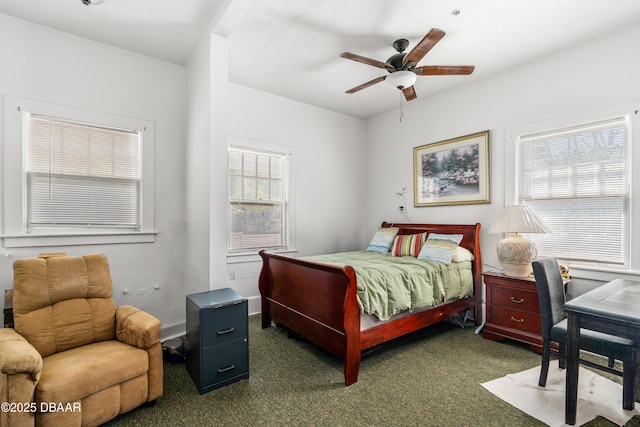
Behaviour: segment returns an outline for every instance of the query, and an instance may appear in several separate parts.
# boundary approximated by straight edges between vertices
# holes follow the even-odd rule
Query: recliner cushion
[[[618,360],[626,361],[631,360],[634,344],[632,340],[627,339],[586,329],[580,329],[580,348],[586,351],[609,357],[611,356]],[[555,324],[551,329],[551,341],[557,342],[563,344],[567,344],[567,318]]]
[[[147,373],[149,365],[148,352],[117,341],[104,341],[83,346],[48,356],[43,359],[43,368],[41,378],[36,389],[36,402],[75,402],[84,397],[131,379]]]
[[[14,262],[14,314],[15,330],[26,338],[38,351],[43,357],[90,343],[115,339],[115,302],[112,296],[112,286],[108,263],[106,257],[100,253],[78,257],[63,257],[22,259]]]

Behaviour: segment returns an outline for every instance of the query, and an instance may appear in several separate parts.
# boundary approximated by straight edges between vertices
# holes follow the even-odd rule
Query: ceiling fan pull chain
[[[399,96],[400,102],[400,120],[398,121],[402,122],[403,114],[403,94],[402,90],[398,90],[400,97]]]

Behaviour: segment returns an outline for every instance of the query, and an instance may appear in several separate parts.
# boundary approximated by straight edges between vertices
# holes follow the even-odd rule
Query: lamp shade
[[[537,258],[537,246],[533,243],[517,233],[550,233],[551,231],[539,218],[532,208],[525,205],[506,206],[496,220],[488,230],[489,233],[510,233],[510,235],[500,241],[497,247],[497,255],[505,275],[519,277],[527,277],[532,273],[531,262]]]
[[[488,231],[490,233],[551,233],[551,230],[542,222],[533,209],[526,205],[515,205],[505,207],[496,220],[491,226]]]
[[[403,89],[411,86],[416,82],[417,76],[414,72],[403,70],[397,71],[390,74],[386,77],[385,81],[393,87],[399,89]]]

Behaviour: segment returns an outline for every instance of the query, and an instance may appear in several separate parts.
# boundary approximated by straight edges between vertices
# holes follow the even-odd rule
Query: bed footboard
[[[324,349],[345,360],[345,384],[349,385],[357,381],[360,362],[360,316],[356,293],[356,277],[354,269],[348,266],[344,268],[311,262],[260,251],[263,262],[259,280],[259,287],[261,295],[262,328],[270,327],[272,320],[303,336]]]

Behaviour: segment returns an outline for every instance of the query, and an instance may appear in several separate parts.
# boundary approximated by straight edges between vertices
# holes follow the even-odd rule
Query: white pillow
[[[457,246],[454,250],[452,261],[457,263],[459,262],[472,261],[474,260],[474,256],[471,251],[463,247],[459,246]]]

